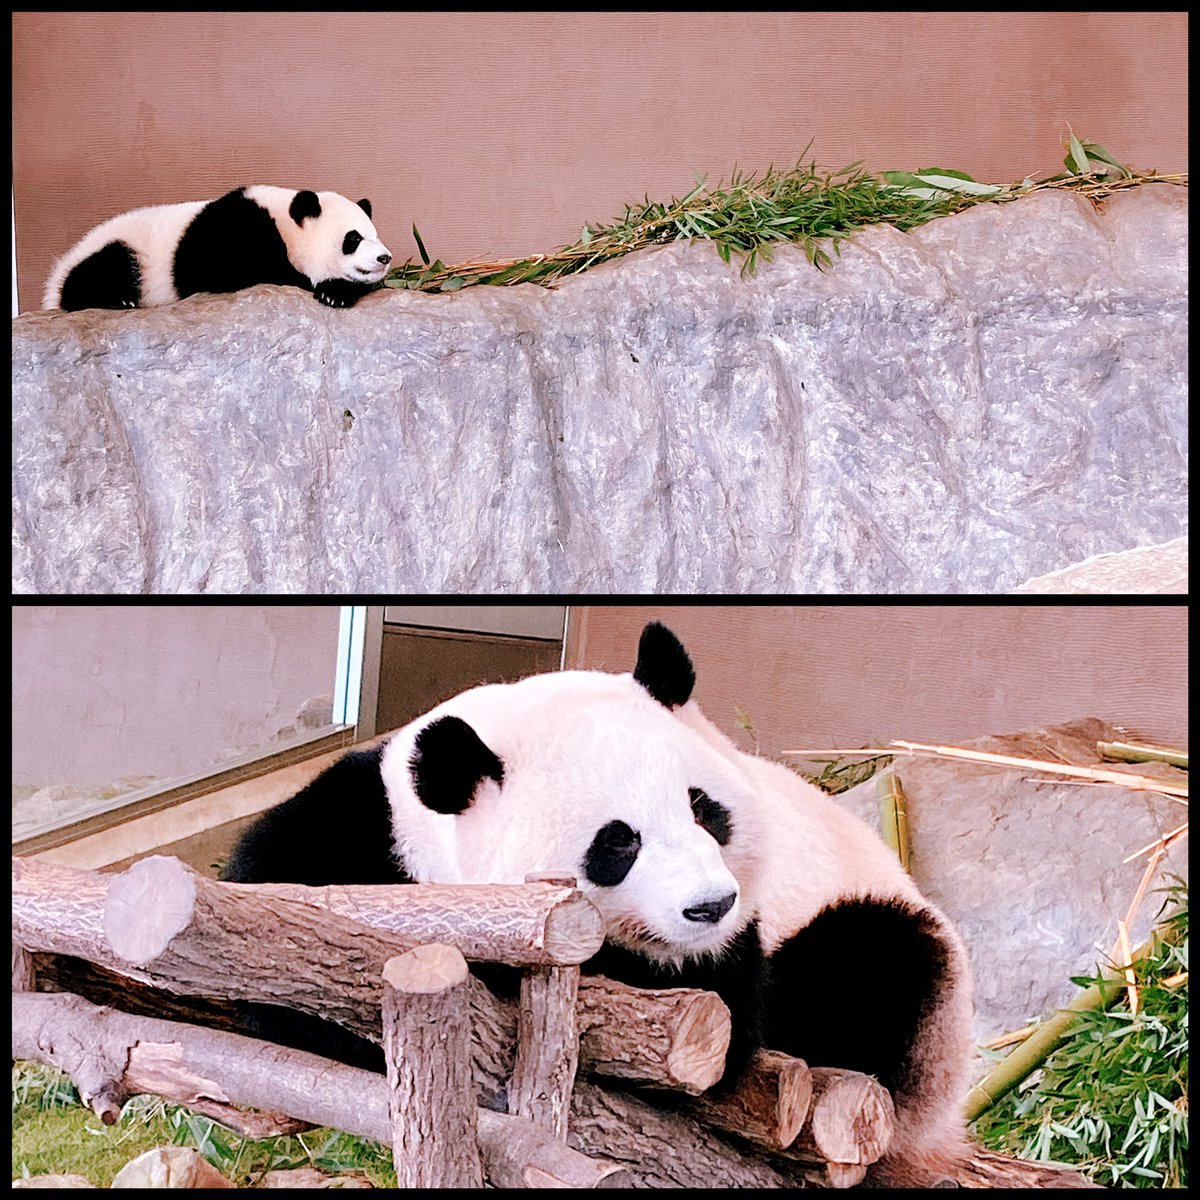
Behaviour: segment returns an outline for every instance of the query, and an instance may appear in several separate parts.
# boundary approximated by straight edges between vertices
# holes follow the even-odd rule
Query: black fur
[[[634,679],[648,691],[653,698],[668,708],[674,709],[687,702],[695,685],[695,672],[689,656],[675,635],[665,626],[657,622],[646,624],[640,638],[637,661],[633,674]]]
[[[454,716],[445,716],[426,725],[417,735],[409,762],[415,792],[422,803],[433,811],[444,814],[461,813],[472,804],[477,786],[486,777],[502,784],[504,773],[503,763],[482,741],[468,723]]]
[[[288,258],[287,247],[270,213],[245,195],[245,188],[239,188],[206,205],[186,228],[177,248],[173,268],[173,283],[181,299],[199,292],[228,293],[264,283],[294,286],[313,291],[312,282],[294,268]]]
[[[811,1066],[843,1067],[874,1075],[892,1092],[904,1084],[919,1019],[930,998],[940,995],[951,971],[947,950],[931,917],[900,900],[883,901],[843,900],[824,909],[771,957],[772,1001],[765,1033],[766,1046],[804,1059]]]
[[[352,306],[365,295],[375,289],[376,284],[366,284],[340,279],[331,279],[318,282],[313,291],[316,300],[331,307],[343,308]]]
[[[299,793],[263,814],[239,837],[221,878],[233,882],[294,882],[316,886],[336,883],[367,884],[412,882],[403,864],[393,852],[390,807],[380,772],[381,748],[352,752],[335,762]],[[281,1006],[247,1003],[238,1005],[249,1030],[261,1039],[315,1053],[366,1069],[384,1071],[382,1049],[339,1025]]]
[[[321,206],[319,198],[316,193],[310,190],[303,190],[297,192],[289,207],[289,215],[296,224],[301,225],[305,219],[319,216],[321,212]]]
[[[719,845],[724,846],[728,844],[732,834],[732,820],[730,812],[725,806],[714,800],[700,788],[692,787],[688,792],[695,821],[710,834]]]
[[[610,821],[597,832],[585,856],[583,864],[585,877],[596,886],[615,886],[623,882],[638,856],[641,846],[641,836],[623,821]]]
[[[412,882],[403,864],[394,853],[389,803],[380,772],[381,748],[353,751],[331,765],[299,793],[263,814],[243,832],[232,852],[221,878],[235,882],[293,882],[316,886],[337,883],[370,884]]]
[[[131,248],[123,242],[113,241],[83,260],[71,269],[62,285],[60,304],[64,311],[76,311],[91,308],[119,309],[136,308],[141,301],[141,277],[137,259]]]

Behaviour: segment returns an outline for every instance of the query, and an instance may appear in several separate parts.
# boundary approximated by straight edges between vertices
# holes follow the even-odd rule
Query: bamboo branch
[[[886,747],[838,749],[795,749],[782,751],[782,755],[804,758],[858,756],[879,756],[881,749],[888,753],[961,759],[985,765],[1012,767],[1108,783],[1132,789],[1156,792],[1186,804],[1188,796],[1188,786],[1126,772],[1065,764],[1031,758],[1003,755],[964,748],[895,740]]]

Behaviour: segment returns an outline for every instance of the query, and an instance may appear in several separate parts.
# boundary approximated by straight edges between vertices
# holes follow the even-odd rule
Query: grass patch
[[[1074,1033],[1021,1086],[982,1115],[974,1125],[975,1136],[989,1149],[1036,1160],[1070,1163],[1101,1185],[1141,1187],[1187,1187],[1188,1122],[1187,1117],[1188,1032],[1187,995],[1188,923],[1186,886],[1172,888],[1154,952],[1137,966],[1140,1012],[1132,1015],[1125,1000],[1109,1011],[1082,1013]],[[1081,987],[1094,986],[1098,976],[1073,979]]]
[[[350,1171],[365,1174],[374,1187],[396,1187],[390,1148],[338,1131],[317,1128],[299,1135],[255,1141],[244,1139],[206,1117],[150,1096],[136,1097],[125,1106],[120,1121],[105,1127],[91,1111],[83,1107],[67,1075],[39,1064],[23,1062],[13,1066],[12,1177],[48,1174],[79,1174],[100,1187],[109,1187],[114,1175],[132,1159],[155,1147],[178,1145],[191,1147],[239,1186],[255,1186],[266,1171],[311,1166],[333,1175]]]
[[[963,172],[935,167],[913,172],[868,173],[859,162],[828,172],[804,156],[789,170],[768,169],[761,175],[735,170],[730,179],[711,188],[701,176],[683,198],[627,205],[622,217],[608,223],[584,223],[579,240],[552,253],[517,259],[466,262],[451,266],[430,258],[415,224],[413,230],[421,261],[408,260],[387,275],[384,286],[429,292],[450,292],[481,284],[508,286],[531,281],[550,287],[567,276],[640,249],[681,240],[710,240],[724,261],[740,258],[742,274],[753,273],[760,261],[769,261],[776,244],[800,244],[815,267],[826,269],[844,241],[860,228],[884,222],[904,231],[984,201],[1007,202],[1046,188],[1068,188],[1098,201],[1117,190],[1149,182],[1186,183],[1186,176],[1137,173],[1117,162],[1102,145],[1079,141],[1072,133],[1062,173],[1042,180],[1028,178],[1010,187],[979,183]]]

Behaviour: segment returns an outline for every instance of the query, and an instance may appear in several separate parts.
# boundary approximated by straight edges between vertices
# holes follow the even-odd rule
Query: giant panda
[[[351,307],[382,278],[392,257],[377,235],[369,200],[351,201],[339,194],[259,185],[238,188],[215,200],[145,207],[112,218],[90,231],[56,263],[46,284],[43,309],[130,308],[167,304],[199,292],[226,293],[264,283],[296,286],[312,292],[318,301],[333,307]]]
[[[473,688],[432,709],[373,750],[352,752],[245,830],[222,876],[233,881],[306,883],[519,882],[530,872],[569,869],[605,918],[606,944],[583,968],[637,986],[698,986],[719,992],[730,1008],[734,1030],[724,1085],[730,1084],[755,1048],[773,1047],[818,1065],[851,1068],[876,1075],[893,1094],[898,1115],[897,1151],[872,1169],[876,1181],[922,1184],[948,1165],[961,1148],[961,1106],[969,1046],[969,981],[962,943],[945,918],[923,898],[876,833],[784,767],[741,753],[706,719],[691,697],[696,675],[676,636],[657,622],[644,629],[632,674],[566,671]],[[276,1040],[382,1070],[378,1049],[303,1016],[274,1009],[276,1019],[259,1030]]]

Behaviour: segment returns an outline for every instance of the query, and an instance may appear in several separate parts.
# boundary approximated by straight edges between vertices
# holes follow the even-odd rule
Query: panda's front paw
[[[314,296],[321,303],[331,307],[344,308],[354,305],[366,291],[361,286],[348,281],[334,279],[321,282],[314,289]]]

